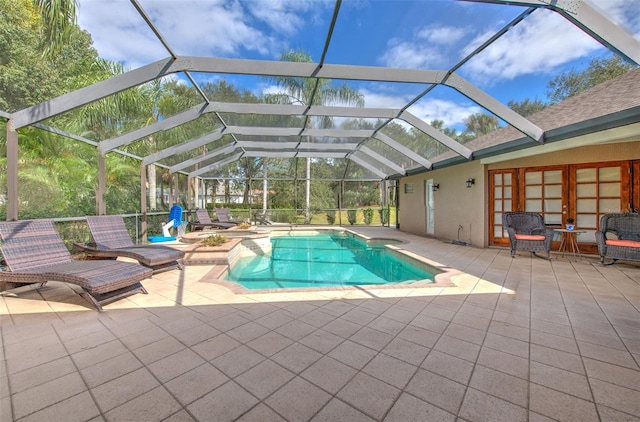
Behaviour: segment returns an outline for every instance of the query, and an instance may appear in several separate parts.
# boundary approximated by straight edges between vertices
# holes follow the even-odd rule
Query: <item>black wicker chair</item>
[[[609,265],[614,263],[618,260],[627,260],[640,261],[640,213],[610,213],[602,216],[600,223],[599,230],[595,233],[598,249],[602,264]],[[605,263],[605,259],[611,259],[611,262]]]
[[[525,251],[530,252],[534,255],[547,259],[551,259],[550,252],[554,233],[553,229],[546,228],[544,222],[543,217],[539,214],[531,212],[505,212],[502,217],[504,230],[507,230],[510,242],[510,253],[513,258],[516,251]],[[543,257],[535,254],[538,252],[545,252],[547,256]]]

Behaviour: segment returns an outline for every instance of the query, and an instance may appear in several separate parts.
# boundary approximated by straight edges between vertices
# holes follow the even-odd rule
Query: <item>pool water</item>
[[[271,254],[242,258],[229,270],[226,279],[240,284],[248,289],[264,289],[374,285],[385,285],[427,280],[432,280],[434,275],[387,252],[384,245],[370,246],[365,242],[341,232],[307,235],[287,235],[275,236],[271,238],[272,249]]]

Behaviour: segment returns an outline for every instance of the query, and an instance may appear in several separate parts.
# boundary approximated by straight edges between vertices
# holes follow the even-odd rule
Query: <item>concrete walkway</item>
[[[640,264],[624,263],[601,267],[594,256],[580,259],[557,257],[549,262],[522,252],[512,259],[507,250],[459,246],[383,228],[356,228],[369,236],[403,238],[402,247],[456,273],[451,287],[238,294],[211,279],[220,270],[210,266],[195,266],[156,275],[143,283],[150,295],[137,295],[106,306],[106,312],[98,313],[67,285],[52,282],[40,289],[21,287],[0,298],[1,359],[0,374],[0,421],[8,421],[400,421],[639,421],[640,413]]]

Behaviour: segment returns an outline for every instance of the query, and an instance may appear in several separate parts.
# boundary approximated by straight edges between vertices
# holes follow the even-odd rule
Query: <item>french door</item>
[[[517,174],[514,168],[509,170],[489,171],[490,186],[489,205],[490,224],[489,237],[489,244],[495,245],[506,246],[509,244],[508,235],[503,228],[502,221],[502,213],[516,210],[517,192]]]
[[[573,165],[537,167],[489,171],[489,177],[491,184],[489,210],[491,217],[489,243],[495,245],[508,245],[508,238],[502,227],[502,211],[522,211],[535,212],[543,215],[545,224],[550,227],[563,227],[568,217],[573,217],[577,228],[587,231],[577,236],[582,251],[588,253],[596,253],[595,236],[601,216],[606,213],[631,211],[632,202],[638,202],[637,196],[630,193],[640,188],[637,181],[633,183],[632,174],[640,175],[640,164],[626,161],[620,162],[592,163]]]

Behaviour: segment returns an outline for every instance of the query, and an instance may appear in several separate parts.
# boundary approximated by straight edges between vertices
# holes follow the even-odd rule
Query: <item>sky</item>
[[[423,69],[447,71],[509,22],[525,11],[525,7],[449,0],[343,0],[324,63]],[[138,0],[150,18],[177,55],[270,60],[278,60],[284,51],[299,50],[309,53],[314,61],[319,62],[336,2],[320,0]],[[510,100],[539,99],[546,102],[547,83],[555,76],[572,69],[581,70],[594,58],[606,58],[612,56],[608,50],[558,14],[540,8],[457,70],[457,74],[505,104]],[[132,69],[166,58],[169,54],[128,0],[81,0],[77,23],[91,34],[100,57],[119,62]],[[469,114],[483,111],[481,107],[451,88],[439,86],[412,106],[409,111],[426,121],[443,120],[446,127],[459,127]],[[350,82],[351,86],[363,93],[366,107],[400,108],[424,91],[427,85],[394,83]],[[640,3],[636,0],[598,0],[592,2],[640,41]],[[276,88],[265,78],[238,75],[194,74],[196,81],[224,79],[238,88],[246,89],[259,96]],[[332,81],[336,86],[346,81]]]

